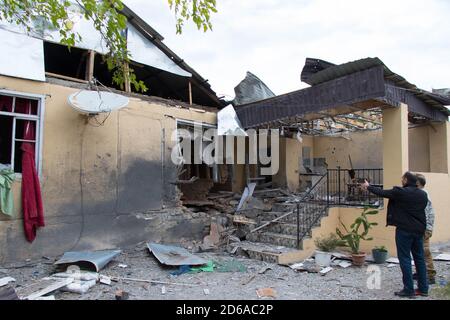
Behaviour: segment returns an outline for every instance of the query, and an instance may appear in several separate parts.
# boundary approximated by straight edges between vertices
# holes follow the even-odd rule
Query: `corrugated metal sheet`
[[[61,259],[56,262],[55,261],[55,265],[61,265],[81,263],[88,263],[95,267],[97,272],[103,268],[114,258],[121,253],[121,250],[105,250],[103,251],[81,252],[66,252]]]
[[[162,264],[172,266],[182,266],[187,265],[191,266],[200,265],[204,265],[208,263],[208,261],[204,259],[191,254],[186,249],[179,247],[173,246],[163,245],[152,243],[147,243],[148,248],[153,254]]]

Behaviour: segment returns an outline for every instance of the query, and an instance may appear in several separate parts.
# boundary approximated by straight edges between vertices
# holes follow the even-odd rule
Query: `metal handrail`
[[[302,199],[297,202],[297,246],[299,250],[300,248],[300,244],[303,239],[310,230],[317,222],[320,216],[322,215],[318,215],[313,221],[312,220],[306,229],[300,237],[300,203],[303,202],[307,202],[307,200],[311,195],[322,183],[325,178],[327,178],[326,180],[327,184],[326,189],[327,189],[326,194],[326,204],[323,210],[326,210],[329,206],[329,198],[330,196],[329,191],[329,187],[328,170],[327,173],[320,178],[319,180]]]
[[[253,233],[271,225],[272,224],[293,214],[295,212],[293,211],[292,211],[275,219],[260,226],[250,231],[250,233]],[[302,198],[294,201],[299,204],[301,202],[302,202],[311,195],[313,190],[318,186],[327,175],[328,174],[324,174],[319,180],[307,193],[302,196]],[[297,226],[297,231],[299,231],[299,226]]]

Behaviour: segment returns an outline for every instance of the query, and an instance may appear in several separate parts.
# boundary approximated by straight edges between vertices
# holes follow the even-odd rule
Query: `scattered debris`
[[[332,255],[334,257],[337,259],[343,260],[347,260],[351,261],[352,259],[351,255],[349,254],[338,252],[333,252]]]
[[[67,286],[67,285],[71,284],[74,280],[73,278],[58,278],[46,277],[32,284],[22,288],[18,289],[17,294],[21,300],[35,300],[35,299]]]
[[[15,282],[16,280],[14,278],[7,276],[9,277],[0,278],[0,287],[4,286],[11,282]]]
[[[126,268],[129,266],[125,264],[119,264],[118,267],[121,268]]]
[[[196,267],[191,267],[190,266],[189,271],[194,273],[205,272],[214,272],[215,265],[213,261],[209,261],[208,263],[202,266]]]
[[[288,266],[293,270],[296,271],[303,270],[304,266],[304,264],[302,263],[297,263],[293,265]]]
[[[76,280],[61,289],[62,291],[76,293],[80,294],[84,294],[88,292],[90,288],[91,288],[96,285],[96,280]]]
[[[51,276],[54,278],[73,278],[74,280],[87,281],[93,281],[91,280],[98,281],[99,279],[99,274],[97,273],[79,270],[80,269],[76,266],[69,266],[66,272],[56,273]]]
[[[4,287],[0,287],[0,300],[19,300],[19,298],[14,288],[10,287],[11,286],[8,286]]]
[[[247,279],[241,282],[241,285],[246,286],[244,285],[248,285],[251,282],[256,278],[256,274],[254,274]]]
[[[221,232],[224,230],[216,223],[212,222],[210,226],[210,234],[208,235],[204,238],[202,247],[203,251],[208,251],[208,250],[216,248],[221,242]]]
[[[353,265],[352,264],[352,263],[348,261],[341,260],[337,260],[337,259],[332,262],[332,265],[341,267],[341,268],[345,269]]]
[[[44,296],[36,298],[35,300],[48,301],[52,301],[56,300],[55,296],[53,295],[49,295],[51,296]]]
[[[170,282],[161,281],[153,280],[139,279],[135,278],[119,277],[111,277],[111,280],[114,281],[118,281],[123,280],[123,281],[142,282],[154,284],[175,285],[173,286],[197,286],[197,284],[176,283]]]
[[[290,266],[290,268],[298,272],[318,273],[321,271],[321,267],[317,266],[313,259],[310,259],[306,260],[302,263],[298,263]]]
[[[102,275],[100,275],[100,277],[99,282],[106,285],[111,285],[112,280],[111,279],[110,277]]]
[[[163,245],[152,243],[147,244],[150,251],[162,264],[172,266],[177,266],[190,265],[188,266],[204,265],[208,263],[208,261],[204,259],[191,254],[186,249],[178,247],[172,246]]]
[[[210,290],[206,288],[204,289],[203,290],[204,294],[206,295],[210,295]]]
[[[258,273],[259,274],[264,274],[268,271],[273,269],[272,268],[268,266],[265,266],[259,270]]]
[[[248,203],[251,199],[255,190],[256,186],[256,183],[250,183],[245,189],[242,195],[242,197],[236,210],[237,213],[243,209],[246,209]]]
[[[276,298],[277,296],[277,295],[276,291],[272,288],[264,288],[256,290],[257,296],[260,298],[267,298],[265,297]]]
[[[237,224],[250,225],[257,225],[257,222],[255,220],[244,217],[246,216],[239,215],[235,215],[233,218],[233,223]]]
[[[400,264],[399,260],[400,259],[393,257],[390,258],[385,261],[390,264]]]
[[[166,294],[166,287],[164,286],[162,286],[161,290],[161,294],[164,295]]]
[[[320,275],[323,276],[324,276],[330,272],[334,270],[332,269],[334,268],[329,267],[325,268],[320,271]]]
[[[246,266],[242,263],[234,259],[230,260],[223,261],[215,261],[216,271],[219,272],[226,273],[231,272],[229,273],[236,272],[247,272],[247,270]]]
[[[450,261],[450,254],[444,253],[446,254],[441,254],[434,258],[433,260],[438,261]]]
[[[79,264],[82,266],[94,267],[97,272],[104,268],[111,260],[122,252],[119,250],[103,250],[105,251],[81,252],[66,252],[62,257],[62,258],[55,262],[56,265]]]
[[[123,290],[117,290],[115,293],[115,299],[118,300],[128,300],[129,298],[129,293]]]

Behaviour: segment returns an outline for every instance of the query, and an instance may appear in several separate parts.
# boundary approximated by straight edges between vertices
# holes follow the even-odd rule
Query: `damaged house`
[[[226,240],[231,252],[243,252],[250,257],[283,264],[301,261],[314,253],[314,239],[335,232],[340,223],[351,224],[366,205],[380,209],[373,232],[374,241],[362,243],[363,251],[383,244],[395,256],[393,229],[385,227],[387,201],[362,192],[358,187],[358,181],[365,179],[378,186],[388,188],[399,184],[400,177],[407,170],[424,173],[436,213],[435,242],[448,241],[450,174],[450,125],[448,120],[450,100],[444,89],[430,92],[418,88],[388,68],[378,58],[370,58],[339,65],[316,59],[307,59],[301,79],[311,87],[283,95],[277,96],[252,73],[236,88],[236,97],[231,107],[214,93],[208,82],[163,43],[163,37],[125,6],[123,13],[128,17],[127,41],[132,61],[129,65],[150,90],[140,95],[127,83],[123,91],[115,85],[103,59],[105,53],[101,39],[82,18],[75,26],[83,38],[82,42],[70,50],[58,43],[58,35],[46,30],[36,34],[25,34],[12,26],[0,25],[0,161],[0,170],[9,170],[11,179],[2,184],[11,186],[13,199],[0,215],[0,263],[62,254],[62,252],[119,248],[144,241],[178,243],[184,239],[201,240],[213,229],[211,221],[213,214],[202,208],[215,206],[217,215],[225,216],[235,235]],[[245,129],[277,129],[280,135],[279,149],[272,144],[265,144],[264,153],[280,160],[274,175],[261,175],[268,163],[251,163],[247,153],[243,163],[232,161],[221,164],[174,164],[172,157],[177,151],[173,133],[183,130],[193,135],[199,122],[202,132],[217,127],[237,141]],[[43,207],[44,228],[38,228],[35,240],[27,237],[23,228],[29,221],[24,215],[23,187],[29,183],[30,159],[34,159],[34,181],[40,184]],[[76,107],[75,98],[96,95],[115,97],[115,103],[124,102],[119,109],[96,112]],[[221,119],[233,120],[234,130],[221,126]],[[212,141],[202,138],[201,146],[211,145]],[[250,146],[249,138],[241,138],[245,146]]]
[[[257,226],[249,229],[247,241],[237,245],[254,257],[283,264],[297,262],[311,256],[315,251],[314,239],[335,233],[342,224],[350,226],[360,214],[363,207],[370,206],[379,210],[379,214],[372,219],[379,224],[371,232],[374,241],[363,241],[360,249],[366,252],[377,246],[386,246],[392,255],[396,255],[394,229],[386,226],[386,215],[387,201],[363,191],[358,187],[361,181],[368,180],[371,184],[387,189],[400,185],[402,174],[408,170],[424,174],[427,180],[427,189],[432,200],[436,215],[432,241],[436,243],[449,241],[450,201],[448,196],[450,189],[450,115],[448,90],[434,90],[430,92],[420,89],[392,71],[379,58],[367,58],[339,65],[316,59],[307,59],[300,78],[310,87],[282,95],[242,103],[235,106],[237,114],[243,127],[247,129],[280,129],[280,168],[277,174],[271,177],[273,187],[285,188],[296,193],[295,197],[281,197],[273,206],[271,212],[260,213]],[[258,82],[250,91],[244,85],[243,90],[264,96],[267,90],[262,91],[263,85]],[[252,76],[246,84],[256,81]],[[259,179],[257,171],[251,178]]]
[[[0,214],[0,262],[14,261],[45,256],[54,256],[70,250],[93,250],[114,248],[145,241],[159,241],[176,242],[184,238],[202,238],[211,217],[199,214],[194,217],[180,209],[180,201],[189,201],[187,191],[197,188],[205,192],[215,187],[221,190],[232,190],[231,181],[225,167],[219,169],[202,164],[179,169],[170,159],[174,144],[171,135],[178,128],[192,128],[197,121],[209,127],[216,127],[216,113],[224,104],[211,88],[208,82],[163,43],[163,37],[125,6],[123,13],[128,17],[127,37],[129,50],[132,57],[131,68],[150,90],[144,94],[138,94],[128,84],[123,91],[112,83],[111,74],[103,60],[104,51],[101,38],[87,21],[80,19],[74,26],[84,40],[71,50],[59,43],[58,34],[51,31],[27,35],[12,25],[0,25],[1,58],[0,66],[0,168],[14,173],[11,189],[13,196],[12,207]],[[35,169],[41,189],[45,227],[38,229],[36,238],[30,244],[24,234],[22,186],[26,179],[22,179],[25,144],[31,146]],[[68,98],[88,91],[111,93],[128,101],[125,107],[119,110],[91,113],[73,108]],[[185,181],[192,181],[188,189],[182,186]],[[187,193],[182,199],[180,189]]]

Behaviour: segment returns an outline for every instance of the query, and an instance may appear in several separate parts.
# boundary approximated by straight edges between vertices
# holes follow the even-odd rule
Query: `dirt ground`
[[[378,268],[368,264],[362,268],[356,267],[343,268],[337,267],[325,276],[311,273],[300,273],[286,267],[229,255],[225,253],[201,253],[197,255],[213,261],[231,261],[246,266],[247,272],[206,272],[193,274],[187,273],[176,277],[170,274],[178,269],[162,267],[142,243],[137,247],[125,250],[102,270],[99,274],[116,277],[146,279],[180,284],[174,285],[151,284],[121,280],[110,285],[97,284],[84,295],[57,291],[54,295],[57,300],[115,300],[115,292],[120,289],[129,292],[129,300],[254,300],[259,299],[255,290],[263,288],[273,288],[276,292],[276,299],[287,300],[390,300],[395,299],[394,292],[401,289],[401,273],[398,265],[390,268],[384,265]],[[54,258],[45,258],[38,262],[31,261],[20,264],[0,267],[0,277],[10,276],[16,279],[15,287],[25,286],[34,281],[55,273]],[[450,264],[446,262],[435,262],[438,273],[437,285],[432,286],[432,293],[450,279]],[[434,293],[428,298],[419,299],[439,299]],[[379,290],[375,276],[380,275]],[[120,264],[128,265],[124,269]],[[261,274],[267,267],[271,268]]]

